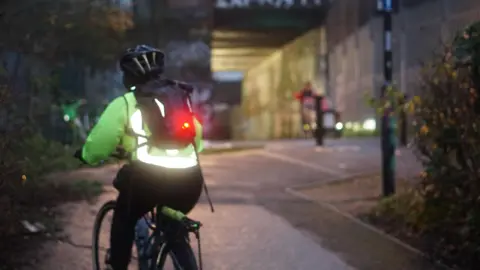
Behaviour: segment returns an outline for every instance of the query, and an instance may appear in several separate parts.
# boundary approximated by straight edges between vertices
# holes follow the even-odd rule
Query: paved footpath
[[[335,212],[300,198],[287,194],[285,188],[291,186],[316,182],[336,177],[335,171],[340,174],[338,170],[315,169],[315,163],[308,163],[312,160],[302,160],[299,154],[308,151],[331,159],[333,154],[317,153],[312,147],[299,150],[301,143],[293,142],[283,145],[283,149],[297,149],[298,152],[274,149],[258,150],[204,157],[202,162],[215,206],[216,212],[211,214],[204,198],[191,214],[193,218],[201,220],[204,225],[202,232],[202,248],[204,256],[204,270],[285,270],[289,269],[342,270],[347,269],[370,270],[384,269],[395,270],[423,270],[434,269],[423,261],[421,257],[363,227]],[[67,231],[72,243],[59,242],[47,245],[42,255],[45,259],[37,269],[59,269],[83,270],[91,269],[90,242],[92,226],[95,213],[104,201],[115,198],[116,192],[106,184],[106,191],[95,204],[82,203],[66,206],[71,214],[65,217]],[[106,183],[110,182],[116,170],[115,165],[100,169],[86,169],[76,173],[78,177],[100,179]]]

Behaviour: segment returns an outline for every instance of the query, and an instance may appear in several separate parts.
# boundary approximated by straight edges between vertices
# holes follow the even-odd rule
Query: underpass
[[[216,139],[267,139],[285,137],[297,137],[301,126],[298,123],[299,110],[294,103],[293,93],[303,87],[306,81],[313,81],[320,92],[324,91],[325,71],[316,65],[321,52],[320,44],[325,40],[318,31],[320,29],[329,5],[328,1],[300,1],[217,1],[214,9],[211,44],[211,60],[212,74],[215,81],[215,93],[219,102],[234,99],[238,102],[226,102],[230,105],[220,117],[230,134]],[[305,63],[306,57],[313,61]],[[308,35],[306,39],[301,37]]]
[[[326,6],[320,2],[288,1],[282,5],[267,4],[270,1],[263,1],[265,4],[237,5],[222,5],[222,1],[218,1],[214,9],[212,39],[211,43],[212,53],[212,72],[219,72],[231,71],[236,72],[245,72],[256,65],[282,47],[300,36],[309,30],[319,26],[326,10]],[[293,2],[291,6],[288,2]]]

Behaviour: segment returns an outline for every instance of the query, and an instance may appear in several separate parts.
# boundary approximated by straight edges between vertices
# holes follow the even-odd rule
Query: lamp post
[[[395,119],[392,113],[394,108],[386,108],[382,116],[381,125],[381,138],[382,160],[382,172],[383,196],[387,197],[395,193],[395,154],[396,144],[395,125],[396,127]],[[383,59],[384,77],[385,81],[381,91],[381,99],[389,98],[387,91],[391,87],[393,77],[392,36],[392,15],[394,11],[394,0],[377,0],[377,9],[383,16]],[[392,105],[395,102],[391,102]]]

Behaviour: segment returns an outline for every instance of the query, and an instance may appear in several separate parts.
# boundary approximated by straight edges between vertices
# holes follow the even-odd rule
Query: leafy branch
[[[35,56],[51,64],[62,66],[74,59],[81,59],[85,65],[96,67],[106,67],[111,65],[117,54],[124,46],[126,32],[133,27],[132,15],[115,7],[107,7],[100,5],[98,1],[90,0],[73,1],[65,0],[34,0],[18,1],[8,0],[1,5],[3,11],[0,16],[0,30],[4,36],[0,42],[0,50],[9,50]]]

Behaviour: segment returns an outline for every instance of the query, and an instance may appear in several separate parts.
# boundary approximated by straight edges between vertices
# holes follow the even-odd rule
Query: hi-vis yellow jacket
[[[198,157],[192,144],[182,149],[158,149],[145,145],[146,138],[142,136],[149,136],[151,134],[147,127],[143,123],[141,112],[136,106],[137,102],[133,92],[129,92],[124,95],[117,98],[110,103],[102,114],[98,122],[91,131],[82,149],[82,158],[91,165],[95,165],[102,161],[107,159],[115,150],[117,146],[121,146],[128,152],[132,154],[132,160],[137,160],[146,163],[167,168],[188,168],[198,165]],[[198,120],[194,118],[194,123],[196,131],[196,136],[195,141],[198,153],[203,150],[202,127]],[[141,136],[132,136],[127,130],[131,130],[136,134]],[[156,105],[163,106],[158,101]]]

